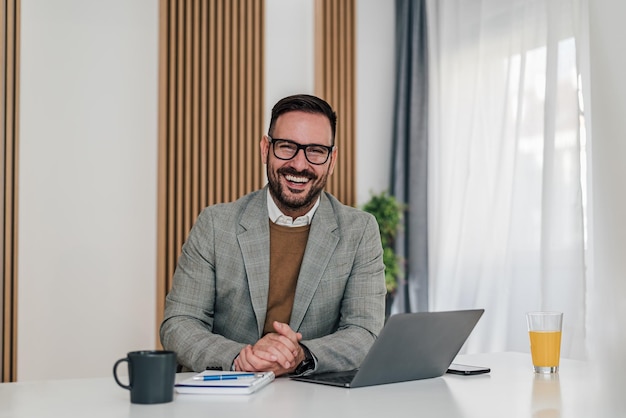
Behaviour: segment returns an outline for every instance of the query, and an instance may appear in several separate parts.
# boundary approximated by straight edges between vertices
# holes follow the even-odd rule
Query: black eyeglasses
[[[284,139],[273,139],[268,134],[268,139],[273,148],[273,152],[276,158],[283,160],[289,160],[294,158],[300,149],[304,150],[304,154],[308,162],[315,165],[321,165],[326,163],[330,154],[333,150],[335,146],[328,146],[316,144],[302,145],[290,140]]]

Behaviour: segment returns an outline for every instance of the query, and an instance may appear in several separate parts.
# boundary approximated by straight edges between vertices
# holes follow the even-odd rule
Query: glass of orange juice
[[[559,368],[563,312],[543,312],[527,312],[527,321],[530,340],[530,346],[533,365],[536,373],[557,373]]]

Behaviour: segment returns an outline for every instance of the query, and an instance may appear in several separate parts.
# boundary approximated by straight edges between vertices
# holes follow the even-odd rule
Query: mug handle
[[[123,362],[127,362],[130,365],[128,358],[123,358],[116,361],[116,362],[113,367],[113,375],[115,380],[118,385],[125,389],[130,390],[131,388],[131,383],[129,380],[129,385],[125,385],[119,381],[117,374],[117,368],[119,364]]]

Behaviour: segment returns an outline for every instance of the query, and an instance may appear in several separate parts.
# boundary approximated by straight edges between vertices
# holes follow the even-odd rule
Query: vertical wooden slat
[[[215,154],[213,158],[215,165],[214,173],[216,186],[214,198],[216,202],[224,201],[224,184],[223,180],[224,174],[223,157],[224,153],[223,146],[223,139],[225,135],[223,119],[225,103],[224,98],[228,91],[225,88],[224,72],[225,61],[224,57],[225,43],[225,30],[224,26],[225,14],[223,1],[216,1],[217,5],[216,22],[216,48],[215,65],[217,70],[216,77],[216,106],[214,110],[216,114],[216,131],[214,137],[214,141],[216,145]]]
[[[18,182],[19,94],[20,0],[1,0],[0,20],[2,31],[0,38],[0,114],[2,177],[2,249],[1,253],[2,271],[2,299],[1,304],[2,334],[2,382],[16,381],[17,377],[17,257],[18,239],[17,229],[18,219]]]
[[[338,6],[337,2],[329,2],[328,7],[330,11],[329,31],[329,37],[327,41],[328,49],[326,54],[326,58],[330,64],[330,71],[326,78],[326,81],[328,85],[326,92],[328,100],[333,104],[338,112],[341,108],[340,96],[337,93],[336,89],[338,80],[337,80],[339,64],[338,50],[337,46],[342,40],[338,31]],[[339,176],[333,176],[331,180],[331,187],[335,190],[339,190],[338,184]],[[341,133],[340,126],[338,132]],[[340,161],[343,159],[340,155]]]
[[[5,216],[6,194],[5,171],[7,169],[5,159],[6,142],[11,140],[7,135],[8,129],[6,119],[11,104],[9,102],[6,87],[7,89],[8,72],[6,59],[11,46],[8,45],[9,21],[7,0],[0,0],[0,43],[0,131],[2,143],[0,149],[0,159],[2,166],[0,183],[2,186],[2,204],[0,208],[2,212],[2,248],[0,254],[2,269],[2,301],[0,305],[1,309],[0,319],[2,319],[2,344],[0,347],[0,352],[2,360],[0,371],[2,372],[2,381],[10,381],[10,372],[11,364],[10,359],[7,359],[7,353],[10,353],[10,340],[11,336],[10,329],[10,320],[12,313],[10,309],[10,300],[7,300],[7,293],[11,293],[12,282],[6,274],[5,262],[6,256],[6,245]]]
[[[347,6],[351,3],[347,2],[339,2],[339,12],[337,18],[337,24],[341,34],[341,38],[345,40],[337,45],[338,55],[337,82],[337,95],[340,99],[340,106],[345,113],[349,107],[346,95],[348,79],[346,75],[349,69],[348,48],[349,36],[347,24]],[[343,176],[337,176],[337,186],[344,191],[348,186],[347,179]],[[341,124],[341,138],[347,138],[346,133],[347,133],[346,124]],[[344,154],[342,160],[342,165],[348,165],[348,159],[347,161]],[[349,153],[350,147],[348,140],[345,148],[346,154]],[[349,171],[349,165],[345,168]],[[347,113],[345,116],[349,116]]]
[[[262,108],[264,101],[264,70],[265,66],[264,51],[264,38],[263,34],[265,33],[264,4],[262,1],[256,1],[252,0],[254,5],[254,24],[255,32],[253,36],[256,42],[253,54],[254,66],[257,70],[253,73],[253,103],[260,103]],[[253,148],[253,155],[251,159],[254,165],[255,179],[255,184],[259,185],[264,183],[263,165],[260,158],[257,158],[260,152],[258,144]],[[264,112],[257,109],[252,112],[254,117],[253,126],[254,133],[262,132],[264,121]]]
[[[224,139],[229,151],[227,157],[229,165],[227,172],[227,189],[229,193],[227,200],[230,201],[235,200],[237,196],[236,191],[237,177],[238,177],[236,161],[237,145],[237,140],[238,134],[236,120],[237,117],[236,112],[238,88],[237,83],[237,66],[238,62],[237,45],[237,41],[239,29],[237,25],[238,5],[237,0],[231,0],[229,3],[231,7],[230,14],[230,44],[228,61],[230,64],[228,73],[229,77],[228,85],[230,86],[229,105],[227,109],[229,109],[229,116],[228,121],[229,133]]]
[[[159,167],[158,250],[157,279],[158,293],[157,322],[161,322],[165,296],[171,285],[171,280],[183,242],[201,209],[215,203],[230,201],[263,186],[264,179],[260,159],[258,142],[262,133],[263,115],[263,24],[264,2],[259,0],[160,0],[160,32]]]
[[[324,85],[320,88],[326,98],[331,96],[332,82],[332,55],[332,41],[333,37],[332,28],[332,3],[325,2],[325,19],[324,28],[326,32],[326,36],[323,38],[324,46],[323,61],[325,64]]]
[[[224,47],[223,52],[224,74],[224,89],[223,106],[225,110],[223,125],[224,128],[223,137],[216,139],[222,143],[223,155],[222,161],[223,165],[223,174],[222,178],[223,186],[223,198],[226,202],[230,200],[230,188],[231,178],[230,174],[231,148],[229,139],[231,135],[231,125],[229,120],[232,94],[231,73],[232,70],[231,65],[232,38],[231,11],[231,0],[224,3]]]
[[[355,205],[356,201],[355,172],[355,134],[354,130],[355,120],[355,92],[354,88],[355,78],[355,28],[354,24],[355,6],[355,0],[334,1],[330,0],[315,0],[315,90],[316,94],[328,101],[335,109],[338,115],[336,142],[338,149],[338,161],[334,173],[327,186],[327,190],[347,205]]]
[[[344,93],[346,102],[345,101],[344,112],[346,112],[346,120],[350,122],[344,124],[344,137],[350,139],[346,141],[346,150],[343,161],[346,167],[345,173],[348,174],[343,176],[345,187],[348,192],[352,197],[352,205],[356,204],[356,134],[355,130],[356,116],[356,88],[355,90],[356,77],[356,37],[355,39],[356,29],[355,23],[356,19],[356,6],[355,2],[348,2],[347,6],[346,21],[344,26],[346,31],[346,51],[354,51],[346,61],[346,71],[343,72],[344,76],[343,84],[346,88]]]
[[[253,146],[256,142],[255,139],[261,136],[261,131],[254,132],[253,127],[253,74],[255,70],[253,57],[254,43],[253,35],[254,31],[253,23],[254,11],[252,0],[247,0],[244,7],[247,11],[243,25],[246,29],[245,34],[245,38],[242,38],[244,46],[243,48],[245,60],[244,66],[244,90],[251,100],[243,101],[242,111],[245,118],[243,121],[244,130],[242,135],[244,139],[242,150],[242,157],[245,161],[252,162],[253,154]],[[247,174],[243,189],[250,189],[254,183],[254,171],[255,165],[248,164]]]
[[[216,117],[216,111],[209,111],[217,108],[217,104],[216,100],[218,96],[217,91],[217,45],[218,41],[217,36],[217,9],[215,1],[209,2],[208,29],[209,58],[208,65],[208,92],[209,102],[207,110],[208,118],[208,124],[207,133],[208,137],[215,137],[215,128],[217,124]],[[216,166],[214,157],[217,153],[217,146],[216,141],[204,141],[208,142],[209,154],[207,157],[208,163],[208,190],[207,192],[208,198],[207,202],[211,202],[216,201]]]
[[[237,50],[239,46],[239,31],[243,29],[239,27],[237,20],[239,13],[239,1],[231,1],[232,10],[230,14],[231,28],[231,40],[232,46],[230,52],[230,56],[231,68],[230,73],[232,78],[230,84],[232,90],[230,95],[233,99],[230,103],[230,116],[228,124],[231,130],[230,138],[224,138],[225,141],[230,143],[231,149],[229,154],[230,166],[230,176],[231,183],[229,188],[230,194],[227,200],[236,200],[238,195],[237,188],[239,174],[237,170],[237,156],[239,137],[239,133],[237,123],[237,110],[239,98],[239,85],[237,84],[239,80],[239,53]]]
[[[208,118],[200,115],[207,115],[208,111],[208,85],[206,75],[208,71],[208,66],[209,42],[207,42],[208,32],[208,25],[209,11],[207,6],[207,2],[201,1],[199,8],[200,20],[199,24],[200,28],[199,43],[200,58],[199,77],[199,122],[200,126],[199,131],[199,185],[199,193],[198,212],[202,209],[203,203],[208,201],[208,190],[209,186],[208,177],[208,160],[207,156],[209,152],[207,141],[202,140],[208,136],[207,126]]]
[[[246,47],[245,42],[247,29],[246,26],[246,16],[247,10],[245,0],[238,0],[239,5],[238,22],[238,41],[237,45],[238,57],[238,77],[237,84],[238,88],[236,114],[235,121],[237,125],[237,144],[236,148],[237,168],[238,173],[237,178],[237,189],[236,196],[240,196],[244,194],[246,189],[245,184],[248,177],[246,159],[246,140],[251,140],[251,138],[245,138],[245,131],[246,118],[245,107],[245,100],[244,98],[246,90],[245,80],[246,68],[246,62],[245,58],[246,52]]]
[[[183,68],[182,83],[183,87],[182,94],[182,109],[179,109],[182,115],[183,131],[183,135],[181,144],[182,172],[182,184],[181,203],[182,213],[180,214],[182,225],[179,236],[182,242],[184,239],[184,231],[189,230],[191,226],[190,199],[192,194],[191,185],[192,170],[191,163],[192,109],[192,101],[193,95],[191,82],[192,80],[192,59],[193,55],[192,44],[192,0],[184,0],[184,31],[183,47],[184,55],[181,60],[181,64]]]
[[[193,52],[192,56],[193,66],[192,72],[193,76],[191,93],[193,98],[192,101],[192,119],[191,123],[192,133],[192,141],[191,154],[192,162],[191,171],[193,174],[191,177],[191,189],[193,192],[191,196],[191,209],[189,219],[191,225],[195,219],[201,208],[199,186],[201,176],[200,169],[200,139],[199,135],[200,129],[200,98],[201,94],[200,77],[200,65],[201,61],[200,42],[200,21],[201,15],[200,4],[200,0],[194,0],[193,5],[193,12],[192,16],[193,20]]]

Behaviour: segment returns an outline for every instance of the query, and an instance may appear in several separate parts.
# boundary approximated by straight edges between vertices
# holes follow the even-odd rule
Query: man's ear
[[[337,160],[337,154],[338,150],[336,146],[331,153],[330,157],[329,158],[331,159],[328,174],[330,175],[334,172],[334,168]]]
[[[263,164],[267,164],[268,152],[270,145],[267,135],[263,135],[263,136],[260,142],[260,149],[262,162]]]

